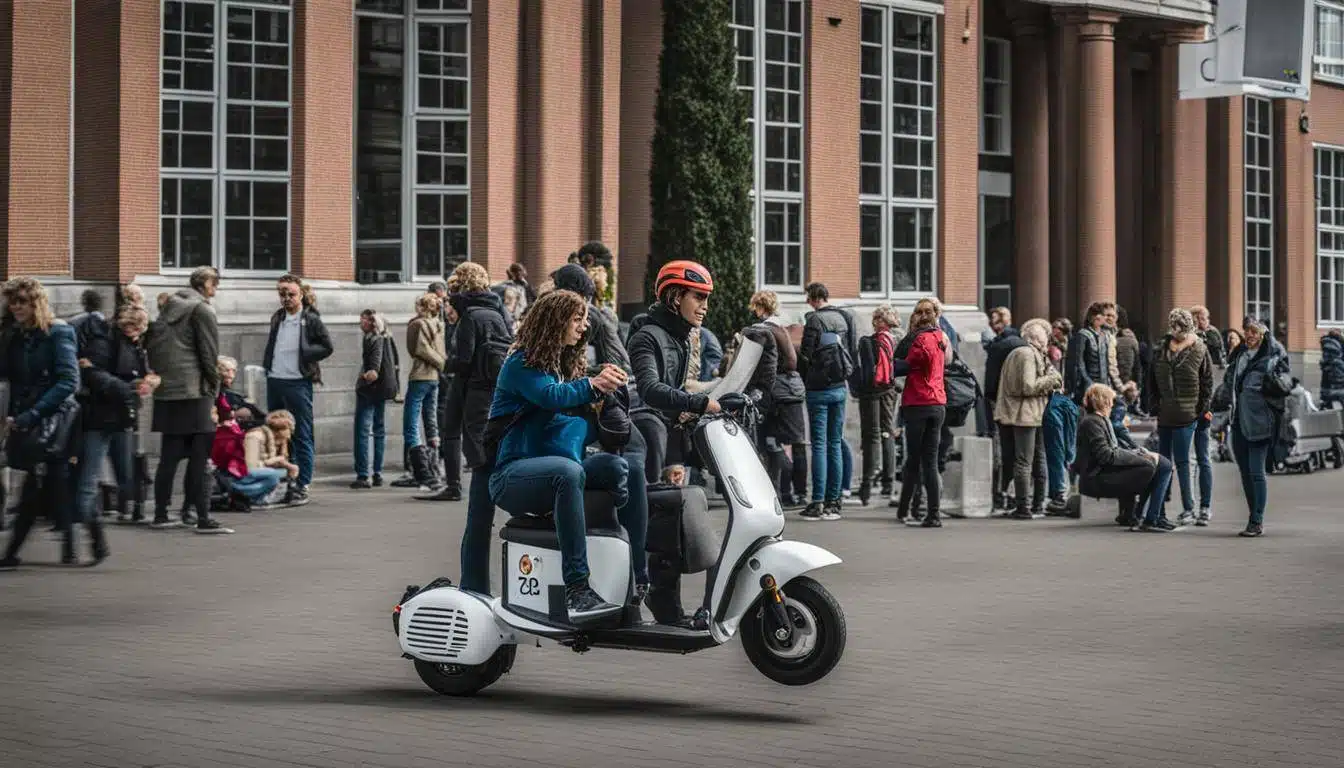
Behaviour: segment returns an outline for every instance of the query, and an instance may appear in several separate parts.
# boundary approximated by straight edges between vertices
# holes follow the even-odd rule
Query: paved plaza
[[[450,699],[429,692],[399,654],[389,612],[406,584],[459,574],[458,547],[465,505],[417,502],[395,489],[355,493],[334,482],[314,486],[316,502],[306,508],[227,517],[238,535],[220,538],[112,527],[113,558],[96,569],[33,568],[0,575],[0,765],[185,768],[228,766],[718,767],[1003,766],[1205,766],[1218,768],[1339,765],[1344,748],[1344,471],[1271,478],[1272,507],[1262,540],[1235,538],[1245,519],[1230,465],[1221,465],[1214,526],[1162,536],[1123,532],[1112,526],[1113,508],[1090,503],[1082,521],[951,521],[940,532],[899,527],[886,507],[850,508],[843,523],[790,523],[785,534],[831,548],[846,561],[819,574],[847,610],[848,652],[832,677],[811,688],[778,687],[751,669],[738,644],[690,656],[522,647],[513,672],[476,699]],[[28,561],[56,562],[59,546],[42,534],[24,552]]]

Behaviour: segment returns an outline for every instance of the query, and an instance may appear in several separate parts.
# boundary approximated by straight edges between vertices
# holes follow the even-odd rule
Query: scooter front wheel
[[[784,586],[785,610],[792,625],[792,640],[786,644],[777,637],[773,619],[764,602],[765,596],[758,600],[744,617],[741,629],[742,644],[748,658],[758,671],[777,683],[793,686],[808,685],[817,682],[833,670],[842,656],[846,642],[847,630],[844,614],[836,598],[819,583],[801,575]]]
[[[501,645],[485,663],[477,665],[462,665],[431,662],[417,659],[414,663],[415,669],[424,683],[437,693],[452,696],[472,696],[495,682],[512,667],[516,654],[516,645]]]

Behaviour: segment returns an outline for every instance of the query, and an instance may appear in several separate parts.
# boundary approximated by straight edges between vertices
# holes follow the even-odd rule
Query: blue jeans
[[[1266,464],[1273,441],[1250,441],[1245,438],[1235,423],[1230,427],[1232,448],[1240,474],[1243,491],[1250,511],[1249,524],[1262,525],[1268,498],[1268,488],[1266,476]]]
[[[409,449],[424,443],[421,431],[423,412],[434,413],[437,406],[438,381],[432,381],[412,381],[408,383],[405,398],[403,414],[403,435],[405,448]],[[431,422],[425,425],[429,440],[438,438],[436,424]]]
[[[1152,479],[1140,499],[1140,510],[1145,499],[1147,503],[1147,511],[1144,517],[1144,522],[1150,525],[1157,523],[1163,516],[1166,494],[1171,481],[1173,470],[1173,465],[1166,457],[1160,456]]]
[[[268,467],[251,469],[245,477],[233,481],[232,486],[233,490],[254,503],[259,503],[278,486],[288,473],[285,469]]]
[[[298,484],[305,487],[311,483],[314,471],[313,386],[311,381],[304,379],[278,379],[268,377],[267,384],[268,411],[288,410],[295,420],[295,432],[292,440],[294,463],[299,467]]]
[[[843,435],[847,389],[844,384],[821,391],[808,391],[806,395],[810,425],[812,475],[811,480],[811,502],[839,501],[841,497],[841,486],[843,479]]]
[[[1202,417],[1197,420],[1194,438],[1196,461],[1199,471],[1199,485],[1200,509],[1209,509],[1212,504],[1214,477],[1211,456],[1211,421]]]
[[[624,458],[611,454],[599,454],[588,458],[581,464],[568,458],[552,456],[518,459],[494,471],[489,480],[490,494],[495,504],[513,516],[544,515],[553,511],[559,546],[561,550],[563,578],[567,586],[587,581],[589,570],[586,555],[586,526],[584,510],[584,489],[608,490],[615,495],[618,508],[628,503],[628,465]]]
[[[1198,421],[1181,427],[1158,427],[1159,454],[1172,462],[1179,483],[1184,513],[1194,513],[1194,502],[1190,471],[1190,453]]]
[[[135,493],[133,472],[132,435],[125,431],[91,431],[82,433],[83,447],[80,458],[74,522],[95,522],[101,512],[97,507],[104,460],[110,457],[119,489],[120,499],[132,499]]]
[[[370,474],[381,475],[383,469],[386,433],[385,424],[385,411],[386,401],[369,399],[357,393],[354,430],[354,460],[356,476],[360,478],[368,478]],[[372,438],[373,463],[371,472],[369,461],[369,442]]]

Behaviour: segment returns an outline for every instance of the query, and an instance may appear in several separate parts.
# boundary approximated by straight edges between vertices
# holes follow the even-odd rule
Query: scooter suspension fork
[[[764,597],[764,605],[765,609],[773,620],[774,627],[770,630],[777,642],[786,647],[791,645],[793,640],[793,624],[788,615],[783,595],[774,577],[768,573],[760,578],[760,583]]]

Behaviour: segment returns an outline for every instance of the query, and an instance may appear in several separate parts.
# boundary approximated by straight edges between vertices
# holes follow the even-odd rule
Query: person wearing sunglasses
[[[313,392],[314,384],[322,384],[320,362],[331,356],[333,348],[329,333],[316,307],[316,296],[296,275],[286,274],[278,279],[277,288],[281,306],[272,316],[263,362],[267,377],[267,410],[287,410],[296,421],[293,439],[295,462],[300,470],[294,490],[295,501],[306,501],[314,470]]]

